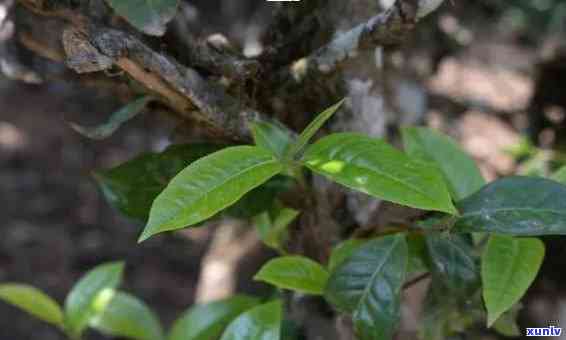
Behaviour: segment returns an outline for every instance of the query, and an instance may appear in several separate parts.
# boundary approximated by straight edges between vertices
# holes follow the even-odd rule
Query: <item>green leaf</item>
[[[545,250],[543,242],[535,238],[516,238],[504,235],[492,235],[482,256],[482,265],[481,272],[483,288],[483,297],[488,313],[488,319],[487,323],[489,327],[506,311],[520,300],[536,277],[543,260]]]
[[[256,145],[264,148],[272,152],[272,154],[279,159],[283,158],[285,152],[294,140],[295,137],[292,131],[281,125],[277,125],[273,123],[262,121],[252,122],[252,132],[254,139]]]
[[[452,196],[456,200],[461,200],[477,191],[485,185],[485,181],[473,159],[470,158],[452,139],[433,130],[425,128],[411,128],[402,128],[402,135],[405,150],[409,156],[425,160],[434,162],[442,172]]]
[[[322,112],[307,126],[299,136],[296,142],[291,145],[287,150],[286,154],[286,158],[290,159],[296,156],[309,142],[312,137],[317,133],[327,120],[331,118],[334,114],[341,106],[345,100],[345,98],[339,102],[331,107]]]
[[[145,96],[132,101],[121,109],[112,114],[107,122],[94,127],[85,127],[71,122],[70,125],[75,131],[88,138],[98,140],[105,139],[109,137],[125,123],[132,119],[142,112],[148,103],[155,99],[149,96]]]
[[[242,313],[258,304],[258,299],[243,295],[238,295],[228,298],[196,306],[187,310],[174,324],[169,335],[168,340],[209,340],[219,338],[225,329],[232,320]]]
[[[408,249],[404,234],[398,234],[384,237],[369,241],[358,249],[354,253],[335,269],[328,281],[325,294],[326,299],[340,310],[346,312],[353,313],[353,317],[355,328],[360,340],[369,340],[378,339],[387,340],[392,338],[400,318],[400,296],[403,283],[405,279],[408,260]]]
[[[518,314],[522,307],[521,303],[518,303],[509,310],[501,315],[494,323],[492,327],[496,331],[500,334],[509,337],[517,337],[521,335],[521,330],[517,322]]]
[[[102,307],[90,321],[90,326],[102,333],[118,337],[124,337],[139,340],[160,340],[164,338],[162,328],[160,322],[152,311],[145,303],[134,296],[122,292],[112,291],[112,296],[108,303],[94,304]]]
[[[0,284],[0,299],[20,309],[41,320],[59,327],[63,327],[63,314],[59,304],[50,297],[38,289],[34,287],[22,284],[16,284],[9,283],[5,284]]]
[[[479,279],[479,272],[473,254],[474,250],[471,242],[467,235],[457,234],[450,234],[428,233],[425,238],[427,249],[431,262],[431,268],[434,275],[437,275],[447,289],[452,293],[470,294],[478,287]]]
[[[238,201],[245,194],[277,174],[281,171],[282,165],[267,151],[259,147],[245,146],[237,146],[224,149],[200,159],[190,165],[173,178],[166,188],[155,200],[150,211],[149,220],[140,238],[140,242],[157,233],[174,230],[193,225],[209,218]]]
[[[289,190],[295,182],[292,178],[281,175],[276,175],[264,183],[247,193],[233,205],[224,210],[223,213],[228,216],[244,219],[249,219],[271,208],[275,204],[277,196],[281,193]]]
[[[230,324],[222,335],[221,340],[280,340],[282,317],[282,305],[281,301],[278,300],[257,306],[242,314],[232,322]]]
[[[220,149],[222,145],[206,144],[195,144],[173,145],[160,153],[147,153],[139,156],[114,168],[94,172],[93,176],[96,180],[108,202],[122,213],[133,218],[146,221],[153,201],[175,175],[194,161]]]
[[[388,201],[420,209],[442,211],[452,214],[456,212],[451,200],[440,171],[435,166],[425,162],[413,160],[401,152],[381,140],[354,133],[338,133],[323,138],[308,148],[303,158],[304,164],[313,171],[321,174],[336,182],[348,187]]]
[[[332,273],[334,270],[336,268],[352,255],[357,249],[368,241],[364,239],[357,239],[353,238],[342,242],[335,246],[332,251],[329,259],[328,266],[328,271]]]
[[[453,230],[460,232],[488,232],[521,236],[537,235],[566,234],[566,186],[544,178],[514,176],[500,179],[489,184],[479,191],[458,204],[461,215],[454,223]]]
[[[173,19],[177,11],[178,0],[106,0],[111,7],[115,10],[117,14],[125,18],[128,22],[141,31],[149,35],[162,36],[166,30],[166,24]]]
[[[276,215],[272,217],[269,211],[266,211],[254,217],[254,223],[261,239],[267,246],[280,252],[285,253],[284,244],[287,240],[288,236],[288,226],[297,218],[300,213],[299,211],[289,208],[283,207],[276,207],[272,213]]]
[[[287,256],[276,258],[266,263],[254,277],[255,280],[262,281],[269,283],[280,288],[293,290],[309,294],[322,295],[328,278],[328,272],[318,263],[305,257],[299,256]]]
[[[122,262],[112,262],[97,266],[82,277],[75,285],[70,292],[65,301],[64,309],[65,313],[65,327],[72,337],[79,336],[99,309],[100,311],[101,299],[98,295],[103,291],[108,292],[117,287],[121,282],[124,265]]]
[[[562,184],[566,184],[566,166],[563,166],[551,175],[551,179]]]
[[[426,260],[427,259],[426,244],[425,238],[423,235],[413,234],[409,234],[407,237],[407,241],[409,253],[409,259],[407,272],[410,274],[421,274],[430,270],[430,269]]]

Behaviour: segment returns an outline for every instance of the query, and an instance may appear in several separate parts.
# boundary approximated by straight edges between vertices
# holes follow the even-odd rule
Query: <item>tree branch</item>
[[[373,17],[368,21],[357,26],[349,31],[342,34],[312,54],[296,62],[289,70],[295,79],[300,78],[318,76],[325,76],[338,70],[343,63],[358,56],[361,51],[368,50],[380,46],[395,46],[401,44],[415,27],[416,23],[441,5],[444,0],[397,0],[389,9]]]

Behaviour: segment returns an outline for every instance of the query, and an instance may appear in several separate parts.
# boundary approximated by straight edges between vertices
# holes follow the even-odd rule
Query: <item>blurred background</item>
[[[143,152],[162,150],[182,133],[173,118],[150,112],[131,121],[105,141],[90,141],[72,130],[68,123],[95,124],[122,105],[114,91],[80,87],[59,75],[69,72],[52,65],[45,79],[30,76],[21,81],[10,79],[9,60],[3,60],[0,82],[0,281],[24,282],[41,288],[61,301],[80,275],[103,261],[123,259],[127,262],[125,288],[143,299],[156,310],[165,324],[169,324],[181,311],[196,301],[209,298],[208,294],[223,294],[222,289],[255,292],[262,287],[248,281],[255,269],[271,254],[234,221],[215,222],[208,228],[199,228],[154,238],[140,245],[135,242],[143,224],[125,218],[107,204],[91,176],[93,170],[113,167]],[[566,2],[559,0],[455,0],[446,2],[440,11],[422,22],[407,43],[398,50],[375,52],[386,57],[380,70],[372,64],[353,66],[348,79],[348,91],[357,120],[348,122],[336,117],[336,129],[363,130],[395,140],[395,126],[423,123],[452,135],[475,158],[487,180],[511,174],[546,175],[566,163],[565,145],[566,111]],[[183,3],[182,10],[194,34],[207,35],[220,32],[239,45],[248,56],[262,53],[261,37],[271,18],[272,4],[261,0],[191,0]],[[547,255],[541,273],[529,291],[519,315],[520,327],[540,327],[566,318],[566,239],[547,236]],[[29,339],[53,340],[64,338],[51,328],[4,304],[0,304],[0,339],[20,340]],[[337,31],[349,29],[375,13],[367,10],[377,1],[353,0],[344,3],[335,1],[338,10],[321,19],[332,22]],[[231,266],[240,260],[250,272],[241,274],[237,283],[221,288],[214,277],[218,267],[211,266],[220,258],[233,258]],[[501,338],[496,333],[488,333],[483,338]],[[88,339],[100,339],[101,335],[89,334]]]

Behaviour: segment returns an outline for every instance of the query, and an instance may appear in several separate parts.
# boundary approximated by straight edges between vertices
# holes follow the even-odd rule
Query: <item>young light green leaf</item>
[[[430,258],[433,275],[437,275],[447,289],[454,294],[461,294],[466,295],[472,293],[477,287],[479,283],[479,269],[477,268],[473,254],[474,251],[471,240],[466,235],[458,234],[445,235],[437,233],[430,233],[425,236],[427,250]]]
[[[521,236],[538,235],[566,234],[566,186],[550,180],[542,178],[513,176],[497,180],[489,184],[479,191],[458,204],[461,214],[454,223],[453,230],[460,232],[488,232]]]
[[[133,101],[111,115],[108,121],[100,125],[93,127],[85,127],[71,122],[70,125],[75,131],[88,138],[98,140],[105,139],[109,137],[125,123],[132,119],[142,112],[148,103],[154,99],[149,96],[144,96]]]
[[[287,150],[286,154],[286,158],[290,159],[296,156],[309,142],[313,136],[317,133],[327,120],[331,118],[334,114],[341,106],[345,100],[345,98],[339,102],[321,113],[307,126],[299,136],[296,142],[291,145]]]
[[[59,327],[63,328],[63,314],[60,305],[50,297],[38,289],[29,285],[8,283],[6,284],[0,284],[0,299],[20,309],[41,320]]]
[[[335,246],[332,251],[329,259],[328,266],[328,271],[331,273],[341,264],[347,259],[361,246],[368,241],[364,239],[357,239],[353,238],[342,242]]]
[[[174,324],[167,339],[170,340],[203,340],[216,339],[220,336],[231,321],[245,311],[257,305],[259,300],[255,298],[243,295],[237,295],[229,298],[195,306],[187,310]]]
[[[487,324],[489,328],[500,316],[520,300],[536,277],[543,260],[545,251],[544,244],[536,238],[516,238],[504,235],[492,235],[482,256],[482,264],[481,273],[483,288],[483,297],[488,313]]]
[[[150,211],[149,220],[140,238],[142,241],[157,233],[174,230],[193,225],[209,218],[238,201],[245,194],[263,183],[280,172],[282,168],[281,163],[272,156],[268,151],[258,147],[246,146],[237,146],[224,149],[200,159],[190,165],[173,178],[166,188],[155,200]]]
[[[280,159],[284,156],[285,152],[290,145],[294,141],[295,137],[292,131],[283,126],[277,125],[273,123],[264,121],[258,121],[253,123],[252,124],[252,132],[254,139],[256,145],[264,148],[272,152],[274,156]]]
[[[220,149],[222,145],[208,144],[193,144],[173,145],[160,153],[149,153],[143,154],[114,168],[94,172],[93,176],[99,185],[107,201],[121,212],[130,217],[141,220],[146,221],[153,201],[173,177],[183,169],[196,160]]]
[[[280,252],[285,254],[284,245],[288,236],[287,228],[298,216],[300,212],[291,208],[281,207],[276,207],[272,213],[276,215],[272,217],[269,211],[264,211],[263,213],[259,214],[254,217],[254,223],[261,239],[267,246]]]
[[[562,167],[552,174],[550,178],[555,181],[566,185],[566,166],[564,166]]]
[[[402,129],[402,135],[405,150],[409,156],[425,160],[434,162],[442,172],[452,196],[456,200],[461,200],[477,191],[485,185],[485,181],[473,159],[470,158],[452,139],[433,130],[425,128],[417,128],[411,127]]]
[[[101,299],[99,295],[103,291],[108,292],[117,287],[121,282],[124,265],[122,262],[112,262],[97,266],[82,277],[75,285],[70,292],[65,301],[64,307],[65,319],[65,327],[72,337],[78,337],[84,329],[100,309]]]
[[[280,340],[282,317],[282,311],[283,307],[281,301],[278,300],[257,306],[245,312],[233,321],[230,324],[222,335],[221,340]]]
[[[323,138],[308,148],[302,160],[305,165],[313,171],[321,174],[336,182],[348,187],[368,194],[375,197],[403,205],[421,209],[442,211],[452,214],[456,213],[442,175],[435,165],[425,162],[412,160],[407,156],[381,140],[354,133],[338,133]]]
[[[164,338],[161,324],[151,309],[145,303],[134,296],[123,292],[113,291],[109,302],[105,303],[95,303],[94,305],[102,309],[96,311],[89,323],[91,327],[105,334],[118,337],[122,337],[139,340],[161,340]],[[105,300],[104,295],[101,299]]]
[[[368,340],[379,339],[388,340],[392,338],[400,318],[400,296],[403,283],[405,279],[408,260],[408,250],[404,234],[386,236],[370,241],[359,248],[348,258],[335,269],[328,281],[325,293],[326,299],[340,310],[346,312],[353,313],[355,329],[360,340]]]
[[[322,295],[328,278],[328,272],[318,263],[305,257],[299,256],[286,256],[273,259],[266,263],[254,277],[255,280],[262,281],[269,283],[280,288],[293,290],[309,294]]]
[[[149,35],[162,36],[166,30],[166,24],[173,19],[177,11],[178,0],[130,0],[126,1],[122,0],[106,0],[111,7],[115,10],[117,14],[125,18],[128,22],[141,31]]]

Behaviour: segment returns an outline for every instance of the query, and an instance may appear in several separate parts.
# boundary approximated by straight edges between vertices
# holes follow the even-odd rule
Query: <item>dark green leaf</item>
[[[408,267],[407,272],[410,274],[417,274],[425,272],[429,270],[429,267],[426,260],[427,256],[426,247],[425,237],[422,235],[412,234],[408,234],[407,240],[409,255]]]
[[[20,284],[0,284],[0,299],[20,309],[41,320],[59,327],[63,328],[63,314],[59,304],[50,297],[41,291],[31,286]]]
[[[436,340],[459,339],[458,334],[466,335],[470,334],[468,328],[486,318],[480,294],[476,294],[468,296],[456,295],[452,295],[451,292],[446,290],[444,282],[437,276],[433,276],[428,293],[423,304],[423,316],[422,325],[419,330],[420,338],[424,340]]]
[[[166,25],[175,15],[177,11],[177,6],[178,0],[106,0],[111,7],[115,10],[117,14],[125,18],[128,22],[141,31],[149,35],[160,36],[164,34],[166,30]]]
[[[120,262],[113,262],[100,265],[96,267],[83,276],[72,289],[66,299],[64,307],[65,315],[65,327],[72,337],[79,336],[84,329],[99,310],[102,299],[98,296],[103,292],[110,292],[118,286],[121,281],[124,265]]]
[[[292,158],[296,156],[309,142],[313,136],[317,133],[327,120],[331,118],[338,109],[340,108],[344,101],[344,99],[339,102],[331,107],[322,112],[307,126],[299,136],[296,142],[291,145],[287,150],[286,154],[287,158]]]
[[[286,256],[276,258],[266,263],[254,277],[255,280],[267,282],[280,288],[288,289],[310,294],[318,295],[323,293],[328,277],[328,272],[318,263],[305,257],[299,256]]]
[[[230,324],[222,336],[220,340],[280,340],[281,335],[282,313],[282,302],[278,300],[255,307],[244,313],[234,320]]]
[[[108,138],[125,123],[132,119],[142,112],[146,105],[154,98],[147,96],[137,99],[112,114],[106,123],[93,127],[85,127],[74,123],[70,123],[71,127],[80,134],[91,139],[100,140]]]
[[[312,170],[325,176],[338,183],[381,199],[408,206],[421,209],[442,211],[452,214],[456,212],[441,174],[437,167],[426,162],[412,160],[404,154],[381,140],[354,133],[339,133],[325,137],[308,148],[303,158],[304,164]]]
[[[364,239],[356,239],[352,238],[342,242],[335,246],[332,251],[330,257],[328,264],[328,271],[332,273],[334,270],[336,268],[352,255],[358,248],[368,241]]]
[[[458,293],[469,294],[478,287],[479,279],[479,272],[473,254],[474,250],[468,235],[454,234],[448,234],[430,233],[425,236],[428,253],[430,258],[433,275],[437,275],[447,288],[453,293]]]
[[[492,325],[501,315],[519,301],[536,277],[543,260],[545,250],[543,242],[535,238],[516,238],[504,235],[492,235],[482,256],[482,268],[481,272],[483,287],[483,296],[488,313],[488,328]]]
[[[237,295],[232,297],[196,306],[189,309],[175,322],[169,335],[168,340],[208,340],[217,339],[223,332],[229,323],[240,314],[258,304],[258,299],[243,295]]]
[[[566,234],[566,186],[547,179],[530,177],[516,177],[504,178],[491,183],[479,191],[458,204],[461,215],[454,224],[454,230],[462,232],[487,232],[525,236],[532,235]]]
[[[272,152],[274,156],[280,159],[284,156],[285,152],[293,141],[294,141],[295,137],[292,131],[288,130],[286,127],[263,121],[259,121],[252,124],[252,131],[254,139],[256,145],[264,148]]]
[[[106,199],[121,212],[130,217],[146,221],[153,201],[175,175],[194,161],[213,152],[217,151],[223,146],[211,144],[187,144],[183,145],[173,145],[160,153],[149,153],[141,155],[112,169],[96,171],[93,175],[97,181]]]
[[[209,218],[238,201],[245,194],[277,174],[281,171],[282,165],[267,151],[259,147],[245,146],[237,146],[224,149],[200,159],[190,165],[173,178],[166,188],[155,200],[150,211],[149,220],[140,238],[142,241],[157,233],[178,229],[196,224]]]
[[[233,205],[224,210],[222,214],[238,218],[246,219],[251,218],[271,208],[275,204],[276,198],[279,194],[290,189],[295,182],[289,177],[281,175],[276,175],[256,188],[247,193]]]
[[[95,306],[99,306],[100,308],[90,322],[91,327],[106,334],[118,337],[124,337],[139,340],[159,340],[163,339],[163,331],[159,321],[155,315],[145,303],[130,294],[116,291],[112,291],[109,302],[95,303]],[[101,298],[106,301],[106,296]]]
[[[408,260],[408,250],[404,234],[383,237],[370,241],[359,248],[348,258],[337,267],[331,275],[326,288],[325,298],[343,312],[353,313],[355,328],[360,340],[391,339],[399,322],[400,316],[400,298],[402,286],[405,278]]]
[[[479,190],[486,183],[474,161],[464,152],[460,148],[452,139],[430,129],[424,128],[403,128],[402,133],[405,150],[410,156],[433,162],[439,167],[445,179],[452,196],[456,200],[461,200]]]

